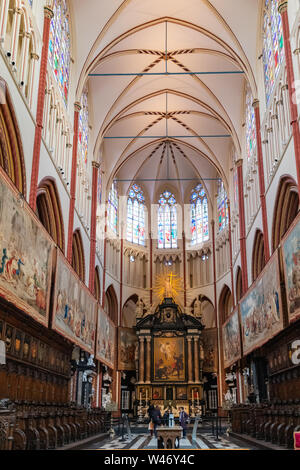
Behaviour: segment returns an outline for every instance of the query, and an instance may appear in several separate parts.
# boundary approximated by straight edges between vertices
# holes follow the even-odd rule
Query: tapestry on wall
[[[280,284],[278,260],[278,252],[276,252],[250,289],[246,295],[242,300],[240,304],[240,311],[242,332],[243,354],[247,354],[256,348],[262,345],[283,329],[283,315],[280,291]]]
[[[52,258],[53,244],[49,236],[30,210],[23,198],[18,195],[0,176],[0,182],[0,296],[4,298],[41,323],[48,327]]]
[[[102,362],[111,368],[114,368],[115,352],[115,346],[116,348],[115,339],[115,333],[116,335],[115,327],[112,321],[105,312],[102,307],[98,306],[98,325],[97,336],[96,355],[96,359]]]
[[[289,321],[293,321],[300,317],[300,219],[298,218],[287,235],[282,243],[283,250],[282,254],[284,270],[287,299]]]
[[[95,343],[96,319],[96,308],[97,302],[85,285],[81,281],[59,251],[57,249],[57,258],[55,290],[54,312],[52,326],[57,331],[83,349],[94,355]]]
[[[136,370],[136,361],[137,337],[134,329],[121,327],[118,330],[118,339],[119,337],[118,346],[119,344],[118,351],[118,370]]]
[[[218,352],[217,331],[216,327],[211,329],[206,329],[202,331],[202,341],[204,352],[203,372],[217,372],[218,358]]]
[[[233,313],[223,326],[223,341],[224,363],[224,367],[226,368],[230,366],[234,363],[241,358],[241,345],[240,332],[239,319],[238,306]]]

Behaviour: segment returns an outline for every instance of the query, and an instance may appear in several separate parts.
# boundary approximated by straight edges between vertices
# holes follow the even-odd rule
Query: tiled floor
[[[149,434],[132,434],[131,439],[126,435],[123,441],[117,437],[112,440],[108,440],[100,442],[96,442],[86,447],[86,450],[92,450],[101,449],[110,450],[133,449],[143,449],[148,450],[153,449],[157,449],[157,438],[150,438]],[[250,447],[245,446],[241,443],[233,442],[225,435],[221,435],[217,441],[216,438],[210,431],[204,431],[197,435],[196,441],[192,441],[191,435],[184,439],[180,439],[180,448],[183,449],[225,449],[231,450],[240,449],[247,449]]]

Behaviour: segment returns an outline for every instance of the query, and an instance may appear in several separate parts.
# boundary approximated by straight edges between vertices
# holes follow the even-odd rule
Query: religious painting
[[[296,320],[300,315],[300,220],[299,218],[282,242],[282,254],[286,289],[289,320],[290,322]]]
[[[24,360],[28,360],[29,359],[29,355],[30,349],[31,338],[30,336],[26,334],[24,337],[23,348],[23,358]]]
[[[85,285],[81,281],[75,272],[67,263],[61,253],[57,249],[56,284],[52,325],[52,328],[83,349],[92,354],[94,353],[95,343],[96,319],[96,308],[97,302]]]
[[[0,296],[4,298],[41,323],[48,327],[49,305],[51,282],[51,272],[53,243],[43,227],[32,214],[25,201],[19,197],[11,187],[6,184],[1,172],[0,177],[0,240],[1,244],[0,251]]]
[[[162,400],[163,398],[163,388],[161,387],[153,387],[152,392],[152,399],[157,399]]]
[[[181,400],[186,400],[187,398],[187,387],[185,386],[181,386],[176,388],[176,399]]]
[[[183,337],[154,337],[154,380],[159,381],[171,381],[173,382],[185,380],[185,346]]]
[[[205,372],[217,372],[218,360],[218,352],[217,331],[216,327],[211,329],[207,329],[203,330],[202,335],[202,341],[204,353],[203,370]]]
[[[122,327],[118,329],[118,370],[136,370],[136,361],[137,337],[134,329]]]
[[[16,330],[15,334],[14,347],[14,353],[16,356],[20,356],[21,352],[22,342],[23,334],[20,330]]]
[[[272,257],[270,261],[253,285],[251,287],[240,303],[240,310],[242,334],[243,353],[246,355],[254,349],[261,346],[283,329],[283,313],[281,304],[280,285],[278,261],[278,251]]]
[[[111,320],[102,308],[103,307],[98,306],[98,323],[97,336],[96,355],[96,359],[102,362],[109,367],[112,368],[114,367],[115,353],[115,326]]]
[[[224,364],[225,369],[230,366],[234,363],[241,358],[241,351],[240,328],[239,321],[238,306],[233,313],[223,326],[223,342]]]
[[[8,324],[6,324],[5,340],[6,348],[6,352],[10,352],[12,350],[13,342],[13,336],[14,328]]]

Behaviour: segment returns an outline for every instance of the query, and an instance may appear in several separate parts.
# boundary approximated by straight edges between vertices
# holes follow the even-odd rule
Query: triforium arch
[[[83,244],[81,234],[79,229],[78,229],[73,232],[72,252],[72,266],[74,270],[75,270],[82,282],[85,282],[85,261]]]
[[[262,234],[261,230],[257,229],[256,231],[253,248],[252,257],[252,279],[254,282],[263,269],[265,265],[265,260],[264,241],[263,232]]]
[[[106,291],[105,296],[105,304],[104,308],[109,317],[113,322],[116,326],[118,323],[118,303],[117,298],[114,287],[111,284]]]
[[[126,300],[124,304],[122,309],[121,326],[126,327],[131,327],[135,326],[136,322],[136,308],[139,298],[137,294],[133,294]]]
[[[65,247],[64,234],[64,228],[60,200],[55,181],[51,178],[44,178],[39,184],[37,192],[37,213],[40,220],[59,248],[64,252]]]
[[[26,198],[26,178],[24,158],[21,137],[11,98],[8,89],[6,82],[0,77],[0,165],[12,181],[20,193],[22,193]]]
[[[299,209],[299,196],[296,182],[291,176],[285,175],[280,180],[278,187],[276,199],[274,207],[273,225],[272,234],[272,248],[274,252],[279,245],[281,239],[288,229],[298,213]]]

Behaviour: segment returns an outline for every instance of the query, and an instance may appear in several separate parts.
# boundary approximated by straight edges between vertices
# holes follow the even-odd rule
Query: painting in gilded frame
[[[202,342],[204,351],[203,372],[217,372],[218,358],[217,353],[218,349],[217,338],[217,328],[212,328],[203,330],[202,335]]]
[[[134,329],[130,328],[120,327],[118,330],[118,370],[136,370],[136,359],[137,337]]]
[[[181,400],[186,400],[187,398],[187,387],[185,386],[181,386],[176,388],[176,399]]]
[[[156,399],[161,400],[165,397],[163,395],[163,391],[164,391],[162,387],[153,387],[152,392],[152,399]]]
[[[284,270],[288,311],[289,320],[290,322],[296,320],[300,315],[300,219],[298,218],[291,231],[289,231],[282,244],[282,255]]]
[[[0,252],[0,296],[16,306],[42,324],[48,327],[50,293],[51,287],[51,276],[53,243],[43,227],[31,212],[25,201],[13,190],[0,171],[0,239],[1,243]]]
[[[230,366],[234,363],[241,358],[241,347],[240,330],[239,319],[238,306],[233,313],[223,326],[223,341],[224,363],[224,367],[226,368]]]
[[[96,321],[96,300],[91,294],[87,288],[80,280],[77,275],[67,263],[61,253],[57,249],[56,282],[52,328],[88,352],[94,354],[95,343]]]
[[[114,325],[112,321],[105,312],[99,304],[98,309],[98,328],[97,332],[96,355],[96,359],[102,362],[109,367],[112,368],[114,367],[115,353],[115,338],[116,330]]]
[[[185,380],[185,346],[183,337],[162,337],[156,338],[155,336],[154,341],[154,380],[166,382],[169,381],[176,382]]]
[[[248,292],[240,302],[240,311],[242,335],[243,354],[246,355],[254,349],[261,346],[283,329],[283,314],[281,301],[279,272],[278,259],[278,252],[276,251],[272,257],[268,264],[255,282],[250,288]]]

